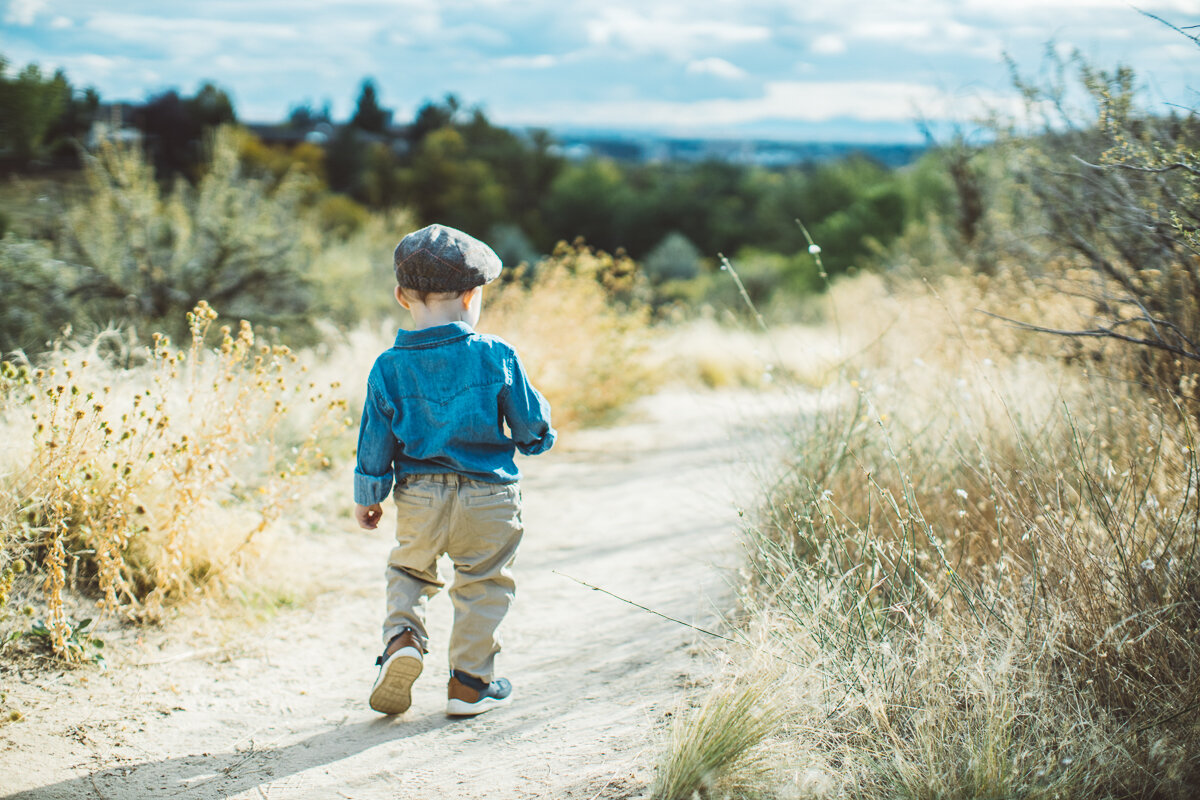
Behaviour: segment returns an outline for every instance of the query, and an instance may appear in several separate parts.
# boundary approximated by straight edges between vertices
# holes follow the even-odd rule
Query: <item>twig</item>
[[[756,321],[765,333],[769,333],[769,329],[762,315],[750,297],[740,277],[726,256],[721,253],[717,253],[723,270],[728,271],[733,278],[743,300],[755,316]]]
[[[1169,162],[1159,167],[1147,167],[1131,164],[1119,163],[1100,165],[1089,162],[1082,158],[1073,155],[1072,158],[1077,162],[1091,168],[1099,170],[1112,169],[1120,169],[1133,172],[1152,174],[1161,174],[1177,170],[1181,170],[1200,177],[1200,171],[1188,164],[1181,162]]]
[[[1186,26],[1186,28],[1182,28],[1154,14],[1139,8],[1134,7],[1139,13],[1164,25],[1174,30],[1200,46],[1200,36],[1195,35],[1185,32],[1199,26]]]
[[[1068,337],[1085,338],[1108,338],[1161,350],[1193,360],[1200,361],[1200,353],[1169,344],[1163,341],[1131,336],[1119,333],[1111,328],[1101,327],[1083,330],[1071,330],[1057,329],[1024,322],[981,309],[976,309],[981,313],[1029,331],[1045,333]],[[1152,324],[1152,320],[1148,318],[1142,321]]]
[[[763,653],[771,657],[796,667],[805,668],[807,666],[755,647],[747,643],[736,640],[678,619],[618,595],[608,590],[592,584],[557,570],[551,570],[556,574],[569,579],[594,591],[599,591],[625,603],[669,621],[723,641]]]
[[[191,650],[151,661],[137,662],[130,665],[136,667],[144,667],[157,666],[199,658],[209,655],[221,652],[223,648],[212,648],[200,651]]]

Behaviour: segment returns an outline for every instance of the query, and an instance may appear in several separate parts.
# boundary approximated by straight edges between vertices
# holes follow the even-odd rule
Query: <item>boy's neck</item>
[[[414,323],[410,329],[414,331],[427,329],[457,322],[461,322],[471,328],[468,320],[453,318],[449,318],[442,320],[427,320],[419,323],[414,317]]]
[[[465,312],[460,308],[447,308],[440,305],[431,306],[416,304],[409,309],[413,322],[412,330],[420,330],[458,322],[462,322],[470,327],[473,327]]]
[[[473,330],[479,318],[482,301],[482,287],[475,288],[457,295],[429,295],[422,299],[416,299],[405,294],[404,289],[396,288],[395,294],[397,301],[410,312],[413,320],[413,330],[420,330],[458,322],[462,322]]]

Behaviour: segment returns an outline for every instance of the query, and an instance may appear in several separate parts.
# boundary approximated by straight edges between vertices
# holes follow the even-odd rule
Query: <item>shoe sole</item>
[[[380,673],[370,695],[369,704],[373,710],[387,715],[403,713],[411,706],[411,687],[423,669],[422,659],[404,651],[412,648],[403,648],[394,654],[382,665]]]
[[[512,700],[511,694],[503,698],[484,697],[474,703],[468,703],[464,700],[454,699],[448,700],[446,710],[448,716],[460,717],[475,716],[496,708],[508,705]]]

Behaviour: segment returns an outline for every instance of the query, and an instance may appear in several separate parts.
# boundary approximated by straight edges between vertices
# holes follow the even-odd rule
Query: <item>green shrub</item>
[[[0,306],[0,352],[7,353],[18,350],[29,352],[41,351],[60,335],[63,328],[73,319],[72,304],[63,284],[63,274],[67,266],[53,258],[48,246],[41,243],[22,241],[10,236],[0,239],[0,296],[5,300]]]
[[[179,320],[202,298],[219,306],[233,317],[287,329],[295,340],[308,333],[310,294],[303,280],[310,254],[303,242],[305,227],[300,203],[304,179],[298,175],[269,190],[268,179],[250,178],[241,173],[235,130],[223,127],[213,137],[206,170],[194,187],[180,180],[166,193],[155,179],[153,168],[136,148],[108,142],[86,157],[87,195],[68,211],[55,255],[65,264],[58,285],[71,301],[75,319],[125,322],[143,331],[158,329],[179,337],[186,333]]]

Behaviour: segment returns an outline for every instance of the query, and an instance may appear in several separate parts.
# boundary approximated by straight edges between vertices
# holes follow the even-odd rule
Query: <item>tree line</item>
[[[862,155],[834,162],[774,168],[722,162],[632,164],[597,158],[574,161],[565,157],[551,133],[542,129],[514,130],[492,124],[481,106],[467,106],[453,95],[423,104],[410,122],[395,124],[392,111],[380,105],[378,86],[369,78],[362,82],[353,114],[341,124],[332,121],[329,109],[300,104],[260,142],[248,140],[243,150],[251,170],[306,169],[322,188],[367,211],[408,207],[420,222],[441,221],[489,239],[507,262],[529,261],[552,250],[557,241],[583,239],[592,246],[644,259],[666,244],[677,257],[659,278],[684,278],[713,263],[717,254],[768,253],[794,259],[799,272],[813,272],[798,218],[827,244],[825,264],[833,274],[868,263],[872,255],[895,238],[910,220],[950,201],[949,184],[925,170],[894,171]],[[33,64],[13,75],[0,60],[0,99],[5,110],[0,125],[0,161],[9,171],[78,166],[78,146],[103,108],[96,91],[75,89],[61,71],[47,77]],[[161,181],[198,180],[205,161],[205,141],[216,127],[239,121],[227,92],[206,82],[190,97],[171,89],[120,110],[122,119],[140,132],[142,144]],[[813,282],[797,273],[791,282],[804,289]],[[685,250],[697,254],[690,266],[677,258]]]

